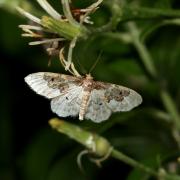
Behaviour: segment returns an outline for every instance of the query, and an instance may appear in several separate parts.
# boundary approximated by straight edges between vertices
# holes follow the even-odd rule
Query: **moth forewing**
[[[142,101],[142,99],[140,95],[133,90],[130,89],[122,86],[120,86],[113,84],[96,81],[94,83],[94,88],[91,93],[90,100],[85,117],[86,119],[90,119],[95,122],[100,122],[108,119],[112,112],[129,111],[133,108],[139,105]]]
[[[68,90],[74,88],[74,86],[80,82],[80,78],[75,77],[73,76],[55,73],[43,72],[37,72],[39,73],[34,73],[29,75],[25,77],[25,81],[31,88],[33,90],[38,94],[46,97],[47,98],[51,99],[64,94],[64,93],[70,91]]]
[[[56,97],[60,95],[60,93],[59,89],[51,88],[48,86],[48,83],[46,79],[45,81],[45,74],[44,72],[40,72],[38,73],[34,73],[29,75],[25,77],[25,82],[29,85],[32,90],[33,90],[38,94],[50,99]]]
[[[89,119],[95,122],[100,122],[108,119],[112,112],[124,111],[128,111],[137,106],[142,102],[142,98],[138,93],[131,89],[121,86],[109,83],[94,81],[90,75],[86,75],[86,77],[79,77],[61,74],[56,73],[42,72],[29,74],[25,79],[26,83],[38,94],[46,97],[51,99],[51,107],[52,111],[56,113],[59,117],[78,116],[80,120]]]
[[[123,99],[129,103],[129,108],[126,108],[128,109],[123,111],[129,111],[135,107],[136,107],[142,103],[142,99],[141,95],[134,91],[135,90],[130,89],[130,93],[129,96],[128,96]]]
[[[112,85],[109,89],[106,90],[105,95],[107,102],[108,106],[110,107],[113,112],[129,111],[135,107],[142,103],[142,98],[138,93],[131,89],[121,86],[113,84]]]

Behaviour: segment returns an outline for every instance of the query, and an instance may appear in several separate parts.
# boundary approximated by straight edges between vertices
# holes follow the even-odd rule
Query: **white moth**
[[[133,108],[141,104],[142,100],[141,96],[135,91],[125,87],[109,83],[102,82],[98,81],[94,81],[91,75],[87,74],[86,77],[79,77],[61,74],[46,72],[39,72],[28,75],[25,79],[26,83],[38,94],[44,96],[49,99],[51,99],[51,108],[54,113],[61,117],[75,116],[79,116],[79,120],[89,119],[97,123],[108,119],[112,112],[129,111]]]

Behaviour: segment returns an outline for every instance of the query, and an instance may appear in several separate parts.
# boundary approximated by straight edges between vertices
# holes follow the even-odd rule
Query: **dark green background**
[[[0,118],[0,180],[43,180],[100,179],[120,179],[137,180],[146,179],[149,177],[142,172],[112,158],[110,158],[102,164],[102,168],[99,168],[94,164],[89,161],[88,156],[83,157],[83,164],[85,171],[85,175],[80,171],[76,163],[76,157],[84,147],[65,136],[56,132],[49,127],[48,120],[56,115],[51,112],[50,108],[49,101],[35,94],[24,82],[24,77],[31,73],[45,71],[65,73],[57,58],[52,58],[52,66],[47,66],[49,58],[42,47],[28,46],[28,42],[32,39],[21,38],[21,31],[18,27],[19,24],[25,24],[28,22],[15,12],[11,3],[6,5],[0,3],[2,7],[0,10]],[[150,77],[143,64],[135,48],[131,45],[123,43],[115,36],[113,38],[104,34],[91,37],[84,41],[79,42],[74,51],[74,59],[81,73],[85,73],[83,69],[78,65],[77,60],[88,71],[97,58],[100,53],[102,54],[100,60],[97,65],[92,74],[96,80],[106,81],[127,86],[135,90],[141,94],[143,98],[143,104],[130,112],[113,114],[108,121],[100,124],[95,124],[88,121],[81,122],[76,118],[68,118],[67,120],[94,132],[100,133],[104,136],[119,150],[139,161],[157,169],[161,167],[167,168],[170,163],[176,162],[179,152],[177,145],[171,133],[171,123],[166,122],[157,112],[162,111],[166,111],[160,98],[158,87],[157,83]],[[167,25],[157,28],[151,33],[144,37],[148,48],[153,58],[161,82],[165,83],[167,88],[173,99],[178,109],[180,105],[180,29],[179,25]],[[162,9],[179,9],[178,1],[165,0],[153,1],[144,0],[126,1],[125,2],[135,6],[143,6]],[[94,27],[100,27],[105,24],[110,20],[111,12],[104,4],[92,17],[95,22]],[[143,31],[145,35],[150,29],[161,23],[164,18],[133,19]],[[120,23],[112,32],[125,32],[126,19]],[[86,4],[81,4],[76,0],[77,4],[84,7]],[[86,5],[91,2],[87,1]]]

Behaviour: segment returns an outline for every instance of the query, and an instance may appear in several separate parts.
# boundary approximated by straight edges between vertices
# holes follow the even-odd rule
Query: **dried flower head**
[[[61,57],[64,49],[64,42],[69,41],[69,45],[68,56],[66,63],[64,63],[65,70],[69,70],[69,68],[73,66],[72,63],[72,53],[75,46],[78,38],[86,38],[89,33],[88,29],[84,25],[85,22],[91,24],[93,23],[90,19],[89,15],[96,10],[103,0],[99,0],[88,7],[84,9],[70,9],[70,0],[61,0],[62,5],[63,9],[64,15],[59,14],[46,0],[36,0],[40,5],[46,12],[49,16],[43,16],[39,18],[26,11],[19,7],[17,9],[20,13],[29,19],[33,23],[30,25],[22,25],[18,26],[25,32],[21,36],[28,37],[32,37],[37,39],[37,40],[29,43],[29,45],[37,45],[42,44],[46,45],[46,49],[49,55],[53,55],[58,53],[62,54],[58,57]]]

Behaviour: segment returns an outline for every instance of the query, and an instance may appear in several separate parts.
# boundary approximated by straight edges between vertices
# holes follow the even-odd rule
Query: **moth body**
[[[79,120],[83,120],[88,106],[90,96],[93,86],[93,80],[92,76],[88,74],[87,76],[86,74],[86,78],[83,81],[82,87],[83,87],[82,97],[82,101],[80,107],[79,116]]]

